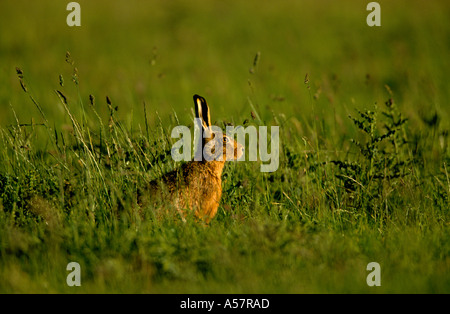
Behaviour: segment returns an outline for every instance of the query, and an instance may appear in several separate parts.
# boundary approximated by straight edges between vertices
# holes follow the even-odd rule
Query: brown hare
[[[210,150],[214,154],[215,147],[222,147],[223,151],[222,157],[217,160],[210,158],[203,158],[199,161],[192,160],[185,163],[178,169],[172,171],[157,179],[150,182],[145,190],[139,193],[138,198],[138,203],[143,206],[153,203],[154,205],[159,204],[168,211],[170,206],[175,209],[180,213],[183,221],[188,213],[193,213],[195,217],[204,221],[208,222],[216,215],[221,197],[222,193],[222,183],[221,176],[226,160],[237,160],[243,155],[243,146],[224,133],[222,137],[222,145],[218,144],[219,139],[211,129],[210,110],[206,101],[202,96],[194,95],[195,113],[196,121],[201,121],[203,132],[206,138],[201,136],[201,153]],[[226,156],[227,150],[234,153],[233,158]]]

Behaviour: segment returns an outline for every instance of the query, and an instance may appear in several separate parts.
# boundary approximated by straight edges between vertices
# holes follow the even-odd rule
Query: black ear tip
[[[198,99],[199,100],[202,102],[205,102],[205,99],[203,97],[196,94],[193,96],[194,103],[195,101],[196,103]]]

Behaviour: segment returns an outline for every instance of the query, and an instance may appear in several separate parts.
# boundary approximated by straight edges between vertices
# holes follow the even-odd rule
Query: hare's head
[[[216,126],[212,126],[211,123],[209,106],[204,98],[194,94],[195,112],[196,118],[201,121],[203,132],[205,136],[202,140],[202,149],[204,158],[208,161],[215,159],[220,161],[233,160],[238,160],[244,154],[244,147],[233,138],[223,133],[222,129]],[[219,133],[222,136],[218,136]]]

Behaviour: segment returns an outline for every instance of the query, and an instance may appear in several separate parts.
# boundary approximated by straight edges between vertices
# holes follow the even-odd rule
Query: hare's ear
[[[195,105],[195,117],[201,119],[203,128],[206,130],[209,130],[211,125],[210,112],[209,107],[205,99],[202,97],[198,95],[194,95],[193,97]]]

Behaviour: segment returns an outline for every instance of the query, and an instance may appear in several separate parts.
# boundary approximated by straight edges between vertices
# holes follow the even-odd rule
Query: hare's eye
[[[230,141],[231,140],[227,137],[223,138],[225,139],[225,143],[229,143]]]

